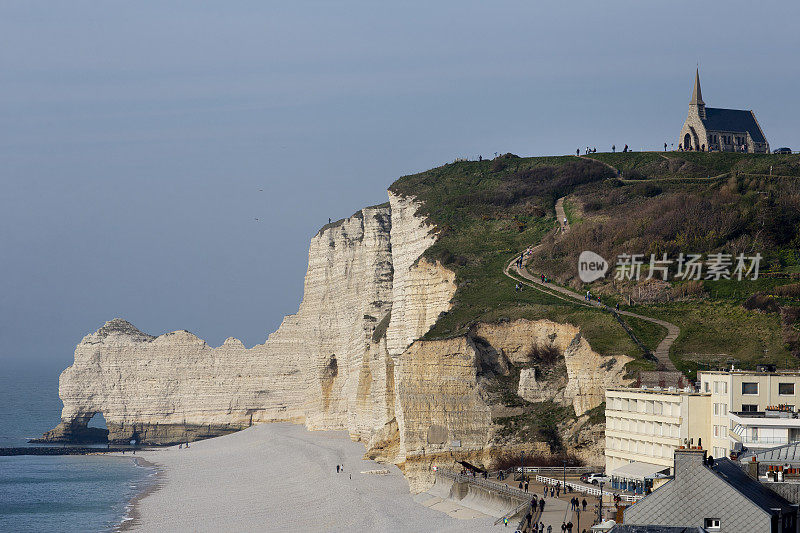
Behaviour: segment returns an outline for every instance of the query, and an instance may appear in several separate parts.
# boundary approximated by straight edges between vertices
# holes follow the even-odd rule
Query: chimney
[[[683,449],[675,449],[674,456],[674,472],[676,479],[683,474],[686,470],[693,470],[698,468],[705,467],[707,453],[706,450],[700,449],[691,449],[693,448]]]
[[[746,462],[746,471],[749,476],[753,479],[757,481],[758,479],[759,462],[757,461],[755,456],[753,456],[751,461]]]

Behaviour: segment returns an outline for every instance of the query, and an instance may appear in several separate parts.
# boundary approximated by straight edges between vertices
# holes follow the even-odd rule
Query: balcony
[[[735,430],[729,430],[729,436],[733,441],[741,443],[745,447],[755,448],[773,447],[788,444],[794,442],[800,441],[800,439],[791,439],[784,437],[760,437],[758,436],[752,437],[746,434],[742,435],[738,434]]]

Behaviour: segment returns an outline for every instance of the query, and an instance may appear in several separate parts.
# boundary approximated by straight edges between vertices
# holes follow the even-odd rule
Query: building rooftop
[[[736,369],[732,370],[698,370],[698,375],[703,375],[707,374],[716,375],[742,375],[765,376],[800,376],[800,370],[777,370],[773,371],[753,370],[747,370]]]
[[[705,107],[706,117],[702,121],[707,130],[714,131],[737,132],[749,132],[754,142],[762,143],[766,141],[760,129],[752,112],[745,110],[739,110]]]
[[[712,469],[716,474],[742,495],[766,512],[772,514],[778,509],[784,512],[790,512],[795,506],[790,502],[752,478],[741,468],[735,463],[728,459],[720,459],[715,461],[714,465]]]
[[[650,387],[635,388],[633,387],[608,387],[605,391],[634,393],[657,394],[685,395],[704,396],[709,396],[712,393],[697,391],[692,388],[677,389],[672,387],[668,388]]]
[[[788,463],[800,463],[800,442],[796,442],[756,452],[748,452],[739,457],[741,462],[750,462],[754,456],[758,462],[783,464]]]

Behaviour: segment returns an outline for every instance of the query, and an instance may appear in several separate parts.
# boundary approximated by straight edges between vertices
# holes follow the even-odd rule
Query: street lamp
[[[599,499],[598,516],[598,523],[602,523],[603,519],[602,513],[603,501],[603,487],[604,483],[600,481],[599,485],[600,491]]]
[[[566,493],[566,468],[567,462],[565,459],[563,462],[564,467],[563,472],[563,481],[564,485],[563,488]]]
[[[524,456],[525,454],[524,449],[521,453],[521,471],[520,469],[521,475],[520,479],[523,483],[525,478],[524,473]]]

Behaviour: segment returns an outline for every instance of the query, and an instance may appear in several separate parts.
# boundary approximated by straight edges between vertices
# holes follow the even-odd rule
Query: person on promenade
[[[527,527],[530,528],[531,527],[532,515],[529,511],[526,515],[526,517]]]
[[[524,488],[525,492],[529,492],[529,482],[527,481],[526,480]]]
[[[572,533],[572,531],[573,527],[574,527],[572,522],[570,520],[566,525],[567,531],[568,533]]]
[[[581,501],[582,505],[583,511],[586,511],[587,506],[587,502],[585,498]]]
[[[562,533],[565,532],[566,532],[567,529],[566,522],[562,522],[562,526],[561,527]]]
[[[560,493],[561,489],[560,483],[559,485],[556,485],[556,497],[560,497]]]
[[[542,522],[540,522],[539,527],[539,533],[543,533],[544,531],[544,523]]]
[[[555,497],[555,489],[556,488],[552,487],[550,489],[550,494],[551,498],[554,497]]]
[[[539,502],[539,507],[540,513],[544,513],[543,512],[545,505],[545,501],[544,499],[540,499]]]
[[[548,525],[547,529],[547,533],[552,533],[552,525]]]

